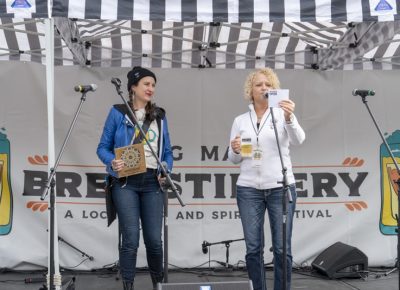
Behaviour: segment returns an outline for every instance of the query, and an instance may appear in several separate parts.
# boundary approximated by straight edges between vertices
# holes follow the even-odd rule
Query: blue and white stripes
[[[232,23],[243,22],[349,22],[372,21],[385,21],[398,19],[396,1],[394,3],[393,11],[388,11],[388,16],[372,16],[375,7],[370,7],[370,0],[267,0],[139,0],[53,0],[53,16],[86,19],[96,19],[113,20],[117,19],[147,21],[200,22],[228,22]]]

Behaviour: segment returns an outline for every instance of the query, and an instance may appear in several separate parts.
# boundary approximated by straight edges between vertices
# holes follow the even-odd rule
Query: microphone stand
[[[50,170],[46,184],[44,187],[40,200],[44,200],[48,194],[50,188],[50,199],[49,203],[50,219],[49,235],[50,245],[49,262],[48,289],[52,290],[55,289],[60,289],[62,282],[61,276],[59,272],[59,265],[56,266],[54,259],[55,251],[54,247],[55,243],[55,236],[59,236],[55,229],[55,213],[56,205],[55,184],[56,186],[55,178],[56,172],[65,149],[67,142],[70,137],[72,130],[75,125],[79,113],[80,113],[83,103],[86,99],[86,90],[82,94],[79,105],[73,119],[58,155],[58,156],[54,165]],[[57,267],[57,274],[55,272]]]
[[[95,260],[94,259],[94,257],[89,255],[83,251],[82,251],[68,242],[63,239],[62,237],[58,236],[58,241],[65,243],[67,245],[78,252],[83,256],[81,257],[86,257],[91,261]],[[25,281],[25,283],[37,283],[46,282],[46,278],[44,277],[29,277],[24,279]]]
[[[400,205],[400,171],[399,166],[393,154],[376,121],[368,105],[366,98],[368,96],[369,92],[370,91],[365,91],[367,92],[359,92],[360,97],[361,95],[362,101],[365,105],[381,138],[388,152],[395,167],[397,172],[398,178],[396,181],[394,181],[397,185],[397,196],[398,208]],[[397,269],[400,274],[400,264],[399,260],[400,252],[400,223],[399,208],[398,211],[396,215],[395,215],[397,223],[397,230],[396,228],[397,236],[397,258],[395,270],[397,267]],[[400,275],[398,275],[398,289],[400,289]],[[388,273],[384,274],[387,275]]]
[[[63,237],[58,236],[58,241],[65,243],[67,245],[73,249],[78,252],[83,256],[81,257],[86,257],[91,261],[95,260],[94,259],[94,257],[89,255],[83,251],[66,241],[62,238]]]
[[[161,171],[161,175],[166,178],[166,182],[162,189],[164,193],[164,230],[164,282],[168,283],[168,193],[167,188],[170,188],[175,195],[179,202],[182,207],[186,206],[185,205],[180,197],[177,189],[171,178],[167,168],[159,158],[157,154],[152,147],[149,142],[142,128],[139,124],[137,119],[134,113],[128,103],[123,96],[123,93],[121,89],[121,83],[120,79],[116,78],[112,78],[111,83],[115,85],[116,90],[119,96],[120,96],[126,107],[130,116],[137,126],[141,135],[150,149],[152,154],[156,160]]]
[[[222,262],[216,261],[220,264],[223,265],[226,269],[233,268],[233,265],[230,265],[229,262],[229,251],[230,243],[244,240],[244,238],[240,238],[242,239],[228,240],[212,243],[208,243],[210,242],[204,241],[202,244],[202,250],[204,254],[207,254],[207,252],[211,253],[210,252],[208,248],[213,245],[222,244],[224,244],[226,248],[226,262]],[[209,269],[210,267],[210,253],[209,255]]]
[[[291,204],[293,202],[287,178],[287,169],[284,164],[283,161],[276,125],[274,116],[273,107],[270,107],[273,126],[278,150],[282,169],[283,178],[281,182],[277,182],[282,184],[283,195],[282,196],[282,210],[283,214],[282,225],[282,237],[283,245],[282,260],[283,290],[287,290],[287,245],[286,241],[287,237],[286,233],[287,225],[287,216],[288,212],[287,205],[288,200]]]

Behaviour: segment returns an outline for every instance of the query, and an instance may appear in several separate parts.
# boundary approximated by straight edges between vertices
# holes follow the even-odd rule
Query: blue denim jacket
[[[122,147],[129,145],[134,133],[134,126],[126,114],[124,114],[113,106],[110,111],[106,120],[101,138],[97,148],[97,154],[100,159],[106,166],[106,170],[111,176],[117,177],[117,173],[112,170],[111,165],[112,160],[115,158],[114,148]],[[168,170],[171,171],[173,164],[173,158],[169,135],[167,121],[165,115],[157,120],[158,127],[160,134],[158,150],[160,160],[166,162],[168,166]]]

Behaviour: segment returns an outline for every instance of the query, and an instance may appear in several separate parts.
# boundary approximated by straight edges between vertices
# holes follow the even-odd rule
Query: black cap
[[[136,85],[140,80],[141,79],[147,76],[153,77],[156,83],[156,80],[157,82],[155,74],[151,71],[145,68],[143,68],[139,66],[134,66],[131,71],[128,72],[127,76],[128,80],[127,87],[128,91],[129,91],[132,85]]]

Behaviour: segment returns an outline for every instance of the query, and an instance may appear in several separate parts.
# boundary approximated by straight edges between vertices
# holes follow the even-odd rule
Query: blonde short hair
[[[252,90],[253,82],[256,75],[260,73],[266,76],[270,82],[273,89],[279,89],[280,87],[280,82],[277,75],[276,74],[271,68],[262,68],[264,69],[259,69],[250,73],[247,77],[244,86],[244,98],[249,101],[251,102],[253,101]]]

